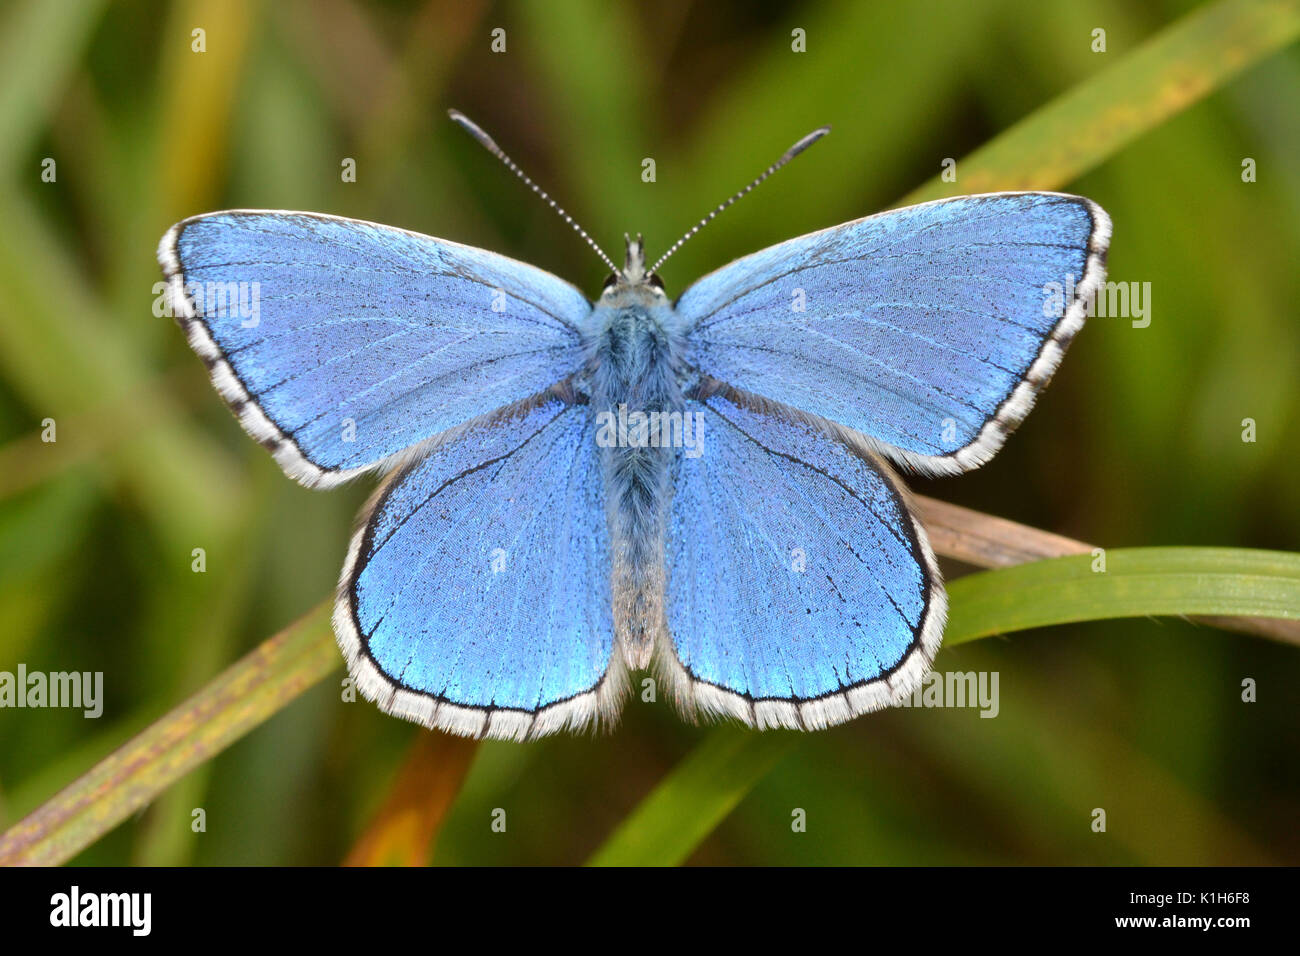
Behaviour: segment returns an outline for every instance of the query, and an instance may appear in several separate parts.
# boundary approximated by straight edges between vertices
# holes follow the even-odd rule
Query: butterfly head
[[[450,117],[502,162],[575,230],[612,272],[605,283],[600,300],[605,305],[637,304],[644,305],[658,305],[668,302],[657,270],[671,255],[720,213],[752,190],[802,151],[828,133],[830,127],[821,127],[798,141],[751,183],[718,206],[672,245],[656,263],[647,268],[642,237],[625,236],[627,249],[624,267],[619,271],[611,259],[579,224],[525,174],[501,149],[487,133],[457,110],[449,110]]]
[[[617,297],[625,298],[631,295],[651,300],[666,299],[662,282],[657,274],[647,270],[643,237],[639,234],[634,238],[625,234],[626,248],[625,264],[622,269],[611,274],[606,280],[601,299],[609,301]]]

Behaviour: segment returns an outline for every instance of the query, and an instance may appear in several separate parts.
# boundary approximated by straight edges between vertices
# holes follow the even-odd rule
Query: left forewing
[[[171,312],[208,368],[212,381],[246,430],[266,447],[290,476],[309,486],[332,486],[370,468],[386,470],[414,457],[420,443],[451,427],[539,392],[577,371],[583,361],[578,326],[591,307],[574,287],[536,268],[488,252],[386,226],[311,213],[231,210],[187,219],[168,231],[158,248]]]

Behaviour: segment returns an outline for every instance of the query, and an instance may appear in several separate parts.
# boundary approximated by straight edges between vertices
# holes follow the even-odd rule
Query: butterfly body
[[[589,410],[598,427],[595,453],[600,457],[612,554],[612,595],[615,631],[629,668],[647,667],[658,635],[664,634],[664,549],[676,449],[660,438],[671,438],[670,430],[660,429],[659,423],[681,420],[689,374],[684,358],[685,343],[678,318],[661,288],[650,284],[644,273],[640,239],[629,243],[624,272],[613,277],[592,311],[587,365],[582,377],[590,391]]]
[[[639,238],[595,302],[543,270],[479,249],[371,223],[301,212],[231,211],[185,219],[165,235],[158,251],[173,313],[243,427],[268,448],[289,475],[311,487],[330,487],[371,469],[386,475],[349,546],[335,604],[334,630],[360,691],[390,713],[459,734],[523,740],[615,719],[632,669],[652,667],[666,696],[688,716],[729,716],[753,727],[823,728],[904,699],[920,684],[940,645],[947,603],[936,559],[890,463],[931,474],[955,474],[983,464],[1022,420],[1084,321],[1088,300],[1103,280],[1110,220],[1088,199],[1051,193],[1005,193],[935,202],[869,217],[782,243],[717,269],[671,302],[646,266]],[[215,307],[204,289],[250,283],[262,296],[256,320]],[[1045,286],[1069,288],[1056,313],[1043,307]]]

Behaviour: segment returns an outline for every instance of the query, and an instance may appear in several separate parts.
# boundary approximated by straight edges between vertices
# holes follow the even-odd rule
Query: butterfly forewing
[[[1103,211],[1088,199],[1052,193],[1008,193],[950,199],[892,211],[787,241],[727,265],[689,288],[676,305],[690,331],[691,357],[703,373],[740,388],[861,432],[869,445],[895,461],[931,473],[956,473],[987,462],[1026,414],[1084,320],[1088,298],[1102,281],[1111,224]]]
[[[429,437],[483,414],[541,392],[579,369],[582,359],[578,327],[591,308],[576,288],[534,267],[495,254],[385,226],[310,213],[233,211],[185,219],[166,234],[159,249],[172,311],[246,430],[269,448],[290,476],[309,485],[331,486],[371,467],[397,464]]]

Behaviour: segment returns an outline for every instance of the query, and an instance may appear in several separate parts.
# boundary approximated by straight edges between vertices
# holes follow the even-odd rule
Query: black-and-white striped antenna
[[[824,126],[808,134],[792,146],[776,161],[754,180],[709,213],[667,250],[664,254],[647,272],[654,273],[677,250],[723,211],[743,197],[815,142],[830,132],[830,126]]]
[[[585,230],[552,198],[526,175],[495,142],[485,131],[463,114],[454,109],[449,109],[450,118],[465,129],[486,149],[501,161],[542,199],[576,231],[614,273],[620,272],[610,258],[595,242]]]

